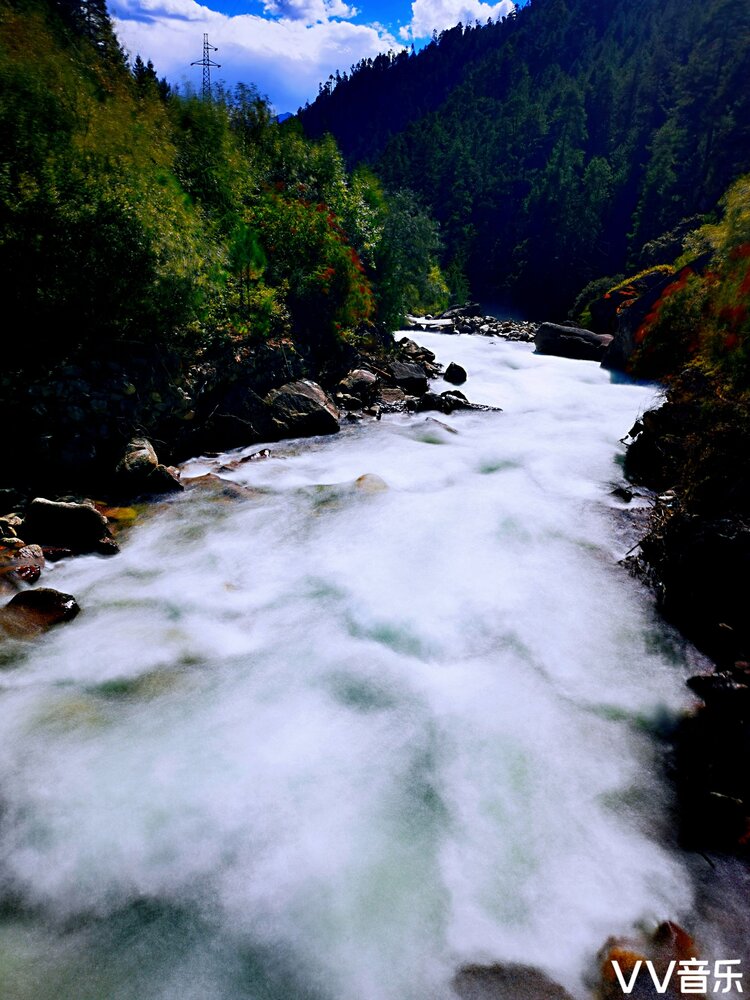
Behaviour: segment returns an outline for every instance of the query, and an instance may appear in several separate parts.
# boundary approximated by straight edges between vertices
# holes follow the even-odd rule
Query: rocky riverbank
[[[621,284],[588,306],[595,328],[615,334],[604,360],[605,366],[641,378],[659,378],[667,386],[662,404],[644,414],[629,434],[625,471],[630,480],[653,491],[653,507],[645,534],[628,562],[632,571],[652,587],[661,613],[716,664],[714,673],[691,678],[687,683],[703,705],[681,725],[676,742],[676,781],[679,794],[681,834],[687,847],[749,854],[750,844],[750,622],[747,613],[750,560],[750,404],[743,380],[742,355],[732,356],[741,340],[722,328],[742,311],[739,306],[719,314],[723,333],[713,332],[712,296],[719,294],[724,282],[733,297],[733,268],[742,267],[745,256],[740,251],[717,259],[706,253],[677,268],[659,267]],[[703,295],[703,319],[697,318],[695,299]]]
[[[469,303],[462,306],[454,306],[437,316],[407,316],[407,328],[424,332],[439,332],[451,334],[472,334],[491,337],[498,337],[506,340],[530,343],[534,342],[539,323],[529,321],[508,319],[500,320],[493,316],[483,314],[481,307],[478,303]]]
[[[182,482],[176,462],[201,453],[211,453],[261,442],[337,433],[342,425],[380,419],[383,414],[436,412],[448,415],[456,410],[491,409],[471,402],[457,387],[465,382],[468,374],[458,364],[438,365],[434,353],[403,336],[398,342],[386,338],[378,349],[352,351],[314,367],[319,382],[309,377],[311,364],[304,364],[289,345],[267,345],[262,353],[267,364],[261,369],[246,358],[223,375],[217,368],[201,371],[202,383],[194,375],[188,382],[192,395],[180,386],[178,412],[156,426],[155,437],[140,435],[122,443],[118,453],[110,446],[98,449],[72,449],[79,459],[51,471],[38,468],[0,491],[0,503],[7,513],[0,517],[0,594],[7,597],[39,581],[48,562],[83,554],[113,555],[119,551],[115,534],[138,516],[134,505],[196,485]],[[15,638],[32,637],[73,615],[50,613],[54,592],[47,589],[43,612],[25,607],[21,616],[16,596],[0,610],[0,632]],[[454,387],[438,393],[430,390],[431,382],[441,376]],[[57,596],[60,609],[68,608],[69,594]]]

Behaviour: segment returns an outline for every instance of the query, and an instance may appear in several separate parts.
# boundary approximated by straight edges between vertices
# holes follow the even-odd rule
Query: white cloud
[[[403,40],[425,38],[432,34],[433,29],[441,30],[452,27],[461,21],[465,25],[472,24],[477,20],[484,24],[490,16],[493,20],[508,14],[514,7],[512,0],[502,0],[494,4],[485,3],[480,0],[412,0],[412,18],[410,24],[400,29],[399,34]]]
[[[267,10],[275,3],[286,12],[293,3],[298,16],[273,19],[251,14],[228,16],[189,0],[121,0],[115,7],[115,24],[118,36],[131,55],[140,54],[144,60],[151,59],[158,74],[175,83],[190,81],[197,90],[200,85],[200,69],[189,64],[202,56],[202,32],[208,32],[211,43],[219,48],[211,57],[222,66],[212,78],[232,84],[240,81],[256,84],[261,92],[267,94],[278,111],[294,110],[317,95],[318,85],[338,69],[347,71],[352,63],[402,45],[381,25],[355,24],[338,18],[345,9],[353,17],[353,9],[339,0],[266,0]]]
[[[352,18],[358,13],[357,9],[348,5],[341,0],[265,0],[264,9],[268,14],[292,20],[300,20],[309,25],[334,18]]]

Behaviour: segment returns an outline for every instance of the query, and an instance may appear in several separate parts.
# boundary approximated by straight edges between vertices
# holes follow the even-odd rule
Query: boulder
[[[117,484],[133,495],[156,495],[181,491],[183,487],[175,471],[160,463],[152,444],[146,438],[137,438],[130,441],[116,469]]]
[[[537,353],[581,360],[601,361],[607,348],[613,339],[611,335],[596,334],[588,330],[544,322],[536,331],[535,342]]]
[[[376,398],[379,379],[372,373],[364,369],[356,369],[349,372],[341,381],[336,390],[344,396],[354,397],[362,401],[365,406],[372,404]]]
[[[460,391],[452,390],[439,394],[428,392],[414,400],[413,409],[418,412],[433,411],[449,414],[458,409],[469,409],[473,406]]]
[[[23,522],[22,531],[26,540],[44,546],[67,549],[76,554],[90,553],[113,554],[118,551],[109,531],[107,519],[89,503],[72,503],[52,501],[44,498],[36,498],[30,504]]]
[[[444,380],[454,385],[462,385],[467,379],[467,373],[463,367],[455,363],[451,362],[448,366],[443,376]]]
[[[339,420],[339,411],[320,385],[308,380],[298,380],[271,391],[264,399],[269,408],[275,432],[281,437],[309,436],[335,433],[340,429]]]
[[[454,319],[460,317],[478,317],[482,316],[482,311],[481,306],[477,303],[467,303],[463,305],[452,305],[437,318],[442,319]]]
[[[0,631],[13,638],[25,639],[32,638],[57,624],[73,619],[81,611],[73,596],[48,588],[39,588],[17,594],[13,599],[0,610]]]
[[[497,964],[492,966],[470,965],[459,970],[453,981],[454,992],[462,1000],[572,1000],[571,995],[561,986],[550,979],[546,974],[535,968],[516,964]]]
[[[398,343],[399,348],[409,362],[434,362],[436,354],[407,337],[403,337]]]
[[[428,381],[424,369],[416,363],[393,361],[388,364],[389,374],[393,382],[406,393],[419,396],[427,392],[428,388]]]

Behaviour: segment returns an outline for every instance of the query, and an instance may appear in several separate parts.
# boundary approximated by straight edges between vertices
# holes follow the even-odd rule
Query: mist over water
[[[622,438],[654,393],[643,387],[613,384],[595,364],[535,356],[529,346],[486,339],[421,334],[421,343],[468,368],[468,398],[504,407],[504,412],[387,417],[329,438],[273,445],[271,460],[247,463],[226,476],[254,492],[239,500],[197,488],[161,505],[133,529],[116,559],[83,558],[53,567],[46,583],[76,595],[85,613],[32,647],[0,676],[0,880],[11,902],[0,920],[0,976],[13,1000],[419,1000],[449,998],[451,976],[463,962],[514,961],[538,965],[581,996],[583,976],[604,939],[640,920],[679,919],[692,903],[689,872],[659,837],[668,799],[651,730],[686,704],[684,647],[654,616],[650,599],[615,563],[623,554],[612,511]],[[189,462],[184,477],[215,471],[225,458]]]

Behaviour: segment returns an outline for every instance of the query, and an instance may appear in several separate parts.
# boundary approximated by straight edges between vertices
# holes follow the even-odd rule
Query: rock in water
[[[572,1000],[570,994],[562,987],[551,980],[542,972],[532,967],[512,964],[503,965],[499,964],[490,966],[473,965],[464,967],[458,972],[453,981],[453,988],[457,996],[463,1000]]]
[[[22,583],[31,584],[37,581],[45,565],[45,557],[40,546],[36,545],[25,545],[20,539],[12,538],[6,538],[0,545],[0,581],[6,581],[10,584],[17,584]]]
[[[32,638],[59,623],[71,620],[78,615],[80,609],[73,596],[48,588],[40,588],[19,593],[6,605],[0,611],[0,631],[13,638],[27,639]]]
[[[455,363],[451,362],[448,366],[443,377],[445,381],[455,385],[462,385],[467,379],[467,373],[464,368]]]
[[[119,485],[133,495],[155,495],[181,491],[183,487],[175,473],[159,462],[152,444],[146,438],[137,438],[130,441],[116,469],[116,477]]]
[[[549,323],[543,323],[536,332],[535,343],[537,353],[581,360],[601,361],[606,349],[613,339],[611,335],[596,334],[588,330]]]
[[[265,402],[270,408],[273,425],[280,437],[308,436],[335,433],[340,429],[339,420],[339,411],[320,385],[308,380],[299,380],[284,385],[270,392],[265,398]]]
[[[419,364],[394,361],[389,363],[388,369],[394,384],[408,394],[419,396],[427,392],[428,388],[428,381],[424,370]]]
[[[347,374],[337,387],[338,391],[345,396],[350,396],[360,400],[366,406],[371,405],[376,399],[379,380],[374,374],[364,369],[355,369]]]
[[[43,546],[66,549],[78,554],[95,552],[103,554],[113,554],[118,551],[116,543],[112,539],[106,518],[89,503],[71,503],[51,501],[44,498],[36,498],[31,502],[23,522],[22,531],[26,540]]]

